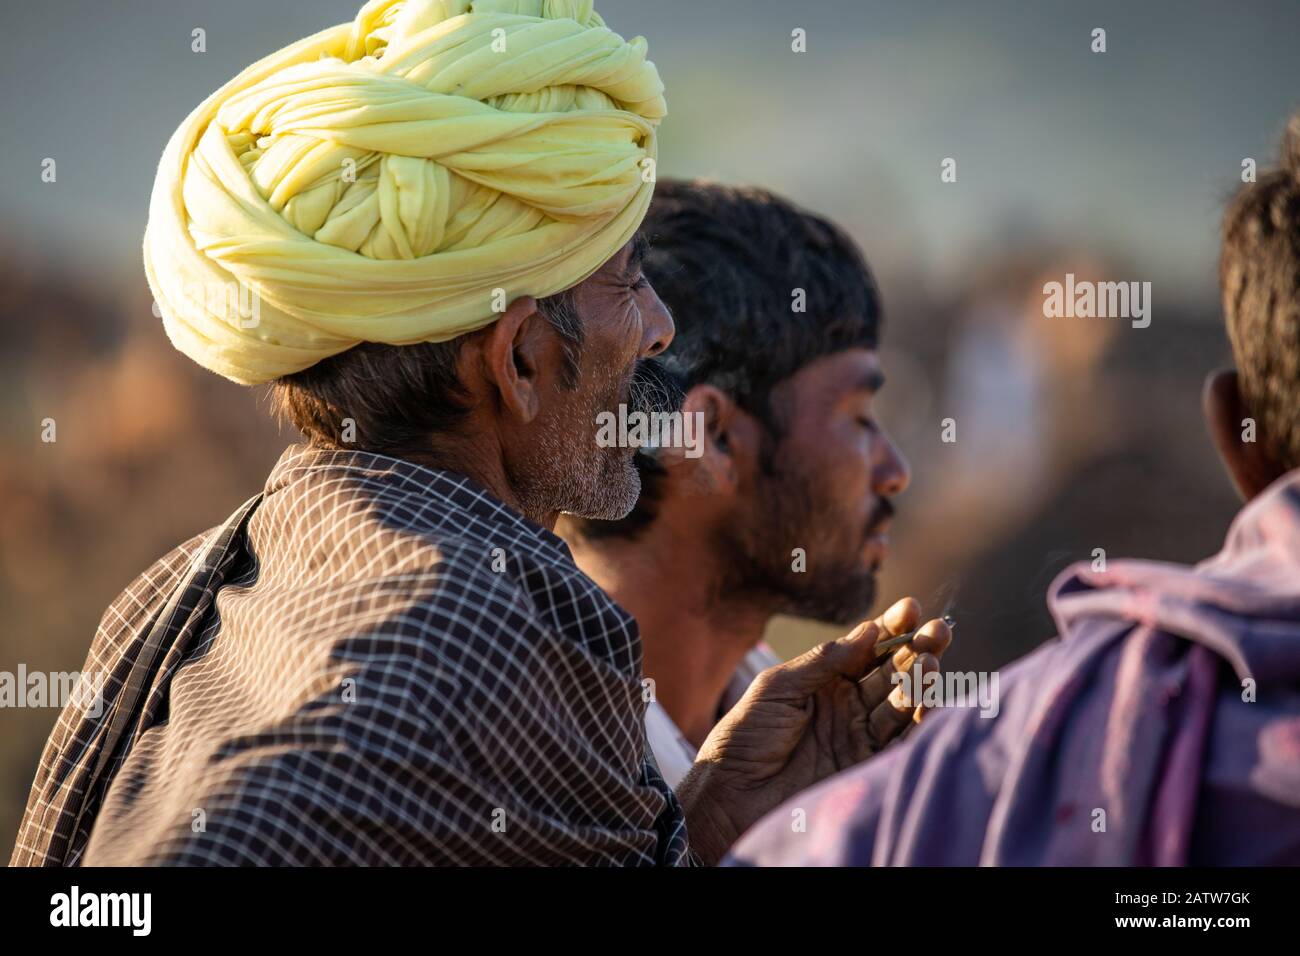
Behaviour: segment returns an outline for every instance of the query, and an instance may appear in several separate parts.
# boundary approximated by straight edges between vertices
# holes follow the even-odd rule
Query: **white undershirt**
[[[667,712],[655,699],[648,703],[645,717],[648,742],[661,773],[670,787],[676,788],[694,763],[698,752],[684,736]],[[759,672],[782,662],[765,644],[761,643],[747,653],[730,680],[722,699],[722,710],[729,710],[743,695]]]

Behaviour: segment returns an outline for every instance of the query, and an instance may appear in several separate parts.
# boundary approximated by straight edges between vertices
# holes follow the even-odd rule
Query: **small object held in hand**
[[[876,644],[874,649],[877,658],[882,657],[897,647],[911,642],[917,635],[922,628],[918,627],[910,632],[887,639]],[[951,629],[955,627],[955,619],[949,615],[945,615],[942,619],[947,626]]]

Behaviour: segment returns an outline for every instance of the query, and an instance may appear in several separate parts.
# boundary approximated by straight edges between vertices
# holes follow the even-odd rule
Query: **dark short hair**
[[[361,344],[272,383],[270,397],[276,415],[298,428],[312,445],[329,448],[349,448],[395,455],[427,449],[430,437],[453,430],[470,411],[469,398],[458,376],[458,362],[465,335],[447,341],[399,346],[376,343]],[[570,388],[576,387],[583,330],[572,289],[538,300],[539,312],[558,330],[564,346],[563,383]],[[354,440],[346,441],[348,419],[353,423]]]
[[[1226,321],[1244,401],[1277,463],[1288,469],[1300,467],[1300,112],[1291,118],[1282,142],[1280,167],[1262,174],[1257,182],[1244,185],[1229,205],[1224,221],[1220,273]]]
[[[780,435],[781,417],[771,404],[772,389],[818,358],[851,348],[876,348],[882,318],[877,287],[859,248],[845,232],[832,223],[762,189],[660,179],[643,229],[652,243],[642,269],[674,317],[677,332],[668,350],[650,362],[682,392],[703,383],[718,387],[766,425],[773,438]],[[642,477],[642,493],[634,510],[621,521],[573,521],[579,531],[589,537],[634,536],[653,520],[662,491],[663,468],[640,452],[635,458]]]

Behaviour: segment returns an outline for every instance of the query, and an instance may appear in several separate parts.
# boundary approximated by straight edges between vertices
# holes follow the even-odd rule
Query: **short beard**
[[[641,477],[634,463],[634,448],[600,447],[596,441],[598,413],[608,411],[617,414],[618,404],[626,402],[629,411],[668,411],[680,406],[681,394],[665,386],[647,361],[638,363],[626,379],[607,376],[592,389],[593,399],[571,419],[552,418],[544,424],[533,455],[515,485],[526,514],[544,514],[556,511],[594,520],[619,520],[632,512],[641,492]]]
[[[856,625],[869,616],[877,598],[877,585],[875,572],[857,565],[843,564],[805,572],[807,582],[804,587],[787,591],[788,603],[780,612],[840,626]]]
[[[877,597],[876,570],[862,566],[861,549],[865,542],[865,531],[845,527],[836,515],[823,513],[817,503],[823,499],[807,476],[775,469],[760,476],[753,521],[748,526],[728,529],[719,545],[727,570],[723,583],[724,594],[750,594],[770,602],[776,612],[843,626],[854,625],[867,617]],[[803,571],[794,571],[794,548],[802,548],[807,562]]]

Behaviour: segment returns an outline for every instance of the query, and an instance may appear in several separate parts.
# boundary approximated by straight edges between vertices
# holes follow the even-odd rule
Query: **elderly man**
[[[878,748],[876,710],[889,708],[889,667],[874,668],[876,640],[915,621],[865,622],[845,638],[765,675],[721,726],[713,747],[674,796],[644,752],[640,641],[633,620],[580,571],[551,529],[560,511],[617,519],[635,503],[639,482],[628,450],[597,445],[595,416],[632,398],[638,363],[669,344],[673,322],[639,269],[644,250],[634,238],[651,196],[662,87],[640,39],[624,43],[583,0],[374,0],[351,23],[325,30],[252,66],[198,107],[171,138],[160,165],[145,242],[145,265],[172,343],[204,367],[242,384],[272,383],[278,407],[310,440],[283,455],[263,489],[219,527],[180,546],[139,577],[104,615],[84,670],[105,675],[102,707],[65,709],[44,752],[13,857],[18,864],[663,864],[716,861],[742,830],[785,797]]]
[[[876,599],[875,575],[884,557],[892,499],[908,485],[908,467],[873,411],[873,397],[885,378],[877,353],[881,307],[873,278],[854,242],[833,224],[762,190],[661,180],[643,228],[654,242],[644,270],[674,315],[677,333],[671,348],[651,362],[667,387],[684,393],[683,412],[701,423],[691,432],[695,447],[662,447],[636,455],[643,493],[631,513],[617,522],[565,517],[559,526],[579,565],[637,619],[644,647],[645,672],[656,692],[646,715],[648,743],[666,780],[675,787],[687,776],[706,737],[759,673],[777,661],[761,642],[765,625],[780,612],[846,625],[862,618]],[[903,670],[934,668],[951,635],[938,622],[894,659]],[[908,714],[902,709],[878,713],[884,724],[867,731],[886,741]],[[804,309],[791,310],[792,291],[804,293]],[[905,602],[890,613],[915,617],[916,609]]]
[[[1221,262],[1224,308],[1237,370],[1212,375],[1204,399],[1211,434],[1246,505],[1233,522],[1222,551],[1193,568],[1142,561],[1113,561],[1104,569],[1079,564],[1058,577],[1049,596],[1062,636],[1014,665],[1003,675],[1001,712],[986,720],[974,709],[939,710],[909,739],[869,765],[842,775],[775,812],[740,842],[736,859],[761,864],[1290,865],[1300,864],[1300,323],[1300,121],[1295,116],[1284,143],[1282,167],[1241,188],[1226,217]],[[794,809],[807,824],[796,832],[790,824]]]

